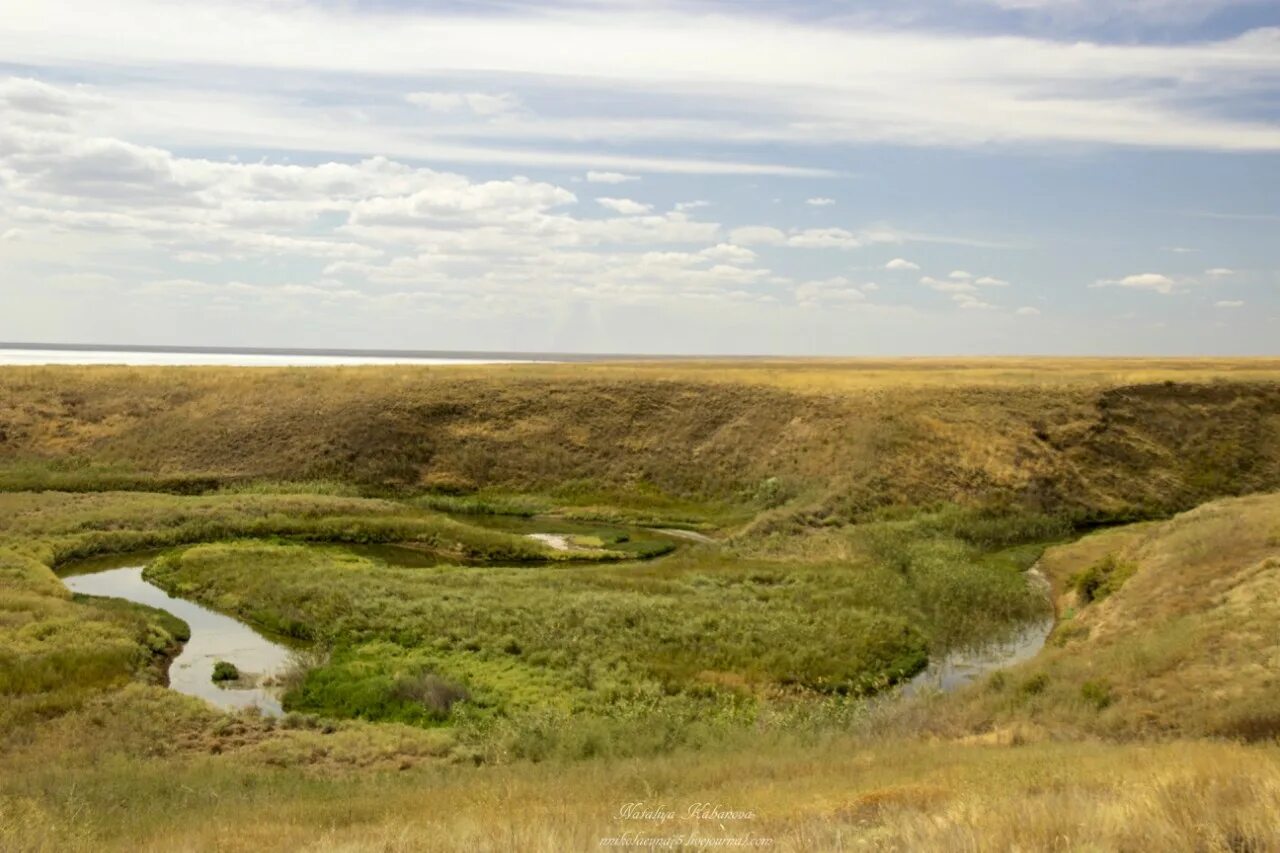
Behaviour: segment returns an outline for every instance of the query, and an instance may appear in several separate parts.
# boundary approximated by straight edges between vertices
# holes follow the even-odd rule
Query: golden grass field
[[[433,368],[256,369],[0,368],[0,671],[0,850],[604,850],[647,837],[651,849],[1280,851],[1280,360],[911,359],[888,361],[750,360]],[[247,619],[304,582],[311,601],[325,599],[313,582],[337,576],[334,566],[283,560],[298,543],[417,537],[456,553],[522,554],[517,540],[431,514],[460,507],[483,512],[523,506],[568,517],[695,525],[717,540],[646,564],[538,569],[497,597],[479,580],[450,587],[516,633],[578,594],[669,597],[685,582],[731,602],[807,602],[808,621],[796,616],[795,647],[843,606],[916,619],[933,647],[975,625],[996,630],[995,602],[1001,576],[1035,559],[1050,582],[1057,624],[1041,654],[952,694],[891,701],[777,690],[776,672],[727,658],[692,681],[758,702],[755,719],[653,747],[653,717],[634,717],[636,747],[616,725],[596,754],[549,751],[539,758],[473,739],[462,726],[225,714],[154,683],[173,628],[150,614],[69,597],[52,570],[70,555],[254,537],[254,544],[197,547],[209,597],[268,562],[222,564],[242,553],[280,556],[279,576],[235,590]],[[572,714],[542,736],[557,744],[595,723]],[[459,677],[493,671],[485,635]],[[354,609],[337,603],[297,613],[318,623]],[[927,599],[931,588],[960,596],[950,611]],[[166,563],[180,583],[196,568]],[[625,818],[627,805],[663,819]],[[679,719],[670,732],[705,731]]]

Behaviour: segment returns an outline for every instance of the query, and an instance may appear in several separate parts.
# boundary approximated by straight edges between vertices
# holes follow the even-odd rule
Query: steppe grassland
[[[741,362],[325,371],[2,370],[0,481],[10,490],[130,488],[130,494],[9,494],[0,546],[0,622],[10,679],[0,729],[0,846],[28,849],[176,848],[581,849],[633,825],[613,818],[622,802],[663,799],[678,807],[709,800],[759,813],[744,830],[775,838],[781,849],[985,849],[992,848],[1278,850],[1275,727],[1275,499],[1226,500],[1164,522],[1169,514],[1224,494],[1277,489],[1275,383],[1270,362],[1036,362],[821,364]],[[153,569],[254,621],[309,584],[339,594],[343,566],[376,578],[379,566],[341,554],[341,543],[413,536],[452,553],[517,554],[534,545],[438,515],[464,506],[717,528],[720,547],[693,547],[640,567],[554,565],[506,577],[522,594],[497,601],[476,567],[385,577],[387,584],[475,592],[485,631],[460,633],[446,650],[405,635],[389,651],[479,687],[455,717],[405,722],[346,719],[340,690],[314,696],[327,715],[297,714],[278,722],[220,713],[149,683],[182,629],[154,611],[69,597],[49,566],[105,548],[179,547]],[[790,607],[836,624],[853,610],[909,622],[920,648],[932,654],[994,632],[1028,613],[1018,573],[1081,522],[1156,519],[1051,548],[1040,563],[1054,582],[1060,625],[1043,657],[949,697],[871,711],[857,700],[857,677],[783,685],[780,675],[805,672],[801,658],[769,668],[726,617],[721,670],[681,669],[652,653],[632,674],[540,666],[551,679],[505,678],[499,665],[527,656],[516,630],[579,595],[686,597],[727,592],[742,618]],[[317,598],[294,603],[296,621],[340,644],[388,649],[386,635],[441,625],[369,612],[344,619]],[[660,714],[620,714],[608,691],[617,680],[658,687]],[[526,696],[567,698],[573,722],[498,713]],[[529,652],[631,657],[589,631],[580,646],[551,635]],[[700,728],[680,703],[723,701],[733,711]],[[771,635],[766,644],[798,656],[807,645]],[[218,602],[243,583],[253,596]],[[255,579],[254,560],[281,570]],[[330,671],[362,662],[334,655]]]

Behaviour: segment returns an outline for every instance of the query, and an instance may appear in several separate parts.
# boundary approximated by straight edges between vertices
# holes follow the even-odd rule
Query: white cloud
[[[939,292],[959,294],[970,294],[976,291],[977,287],[969,281],[942,280],[929,276],[925,276],[920,279],[920,284]]]
[[[1110,0],[973,0],[1007,10],[1039,14],[1061,24],[1092,24],[1130,20],[1139,20],[1147,24],[1182,25],[1200,22],[1227,9],[1257,5],[1259,0],[1134,0],[1118,5]]]
[[[1015,314],[1022,316],[1037,316],[1041,314],[1040,310],[1034,307],[1028,306],[1023,306],[1016,309]]]
[[[807,199],[805,203],[810,206],[821,207],[834,205],[836,203],[834,199],[823,197],[813,197]]]
[[[645,214],[652,210],[652,205],[640,203],[630,199],[620,198],[601,197],[596,199],[599,204],[617,213],[628,216],[637,216]]]
[[[676,203],[674,209],[679,212],[686,212],[692,210],[699,209],[711,206],[710,201],[700,200]]]
[[[636,181],[640,180],[639,177],[612,171],[588,171],[586,175],[586,179],[589,183],[608,184],[618,184]]]
[[[955,280],[969,280],[974,277],[971,273],[961,270],[953,270],[948,274],[948,278]]]
[[[755,245],[780,245],[786,242],[787,238],[786,234],[777,228],[766,226],[745,226],[732,229],[730,233],[730,241],[735,244],[744,246]]]
[[[1215,302],[1215,308],[1232,309],[1243,307],[1246,303],[1241,300],[1223,300]]]
[[[1170,278],[1162,274],[1152,273],[1140,273],[1126,276],[1120,279],[1104,279],[1096,282],[1089,287],[1118,287],[1149,290],[1163,294],[1170,294],[1176,283]]]
[[[401,10],[370,15],[360,4],[305,4],[214,0],[198,6],[155,0],[120,0],[107,6],[92,0],[66,0],[61,3],[13,3],[0,21],[0,52],[10,64],[34,66],[272,69],[286,76],[317,72],[373,78],[458,79],[501,71],[504,81],[555,88],[565,100],[585,91],[630,97],[637,110],[620,121],[611,114],[526,119],[521,139],[632,140],[645,131],[669,140],[843,143],[864,141],[957,146],[1018,142],[1062,142],[1211,150],[1280,150],[1280,128],[1267,119],[1238,119],[1227,96],[1266,93],[1280,70],[1280,28],[1262,27],[1227,38],[1158,44],[1077,41],[904,29],[891,21],[860,27],[758,15],[732,16],[699,8],[598,4],[561,7],[551,16],[522,10],[481,14]],[[328,105],[318,102],[309,106],[312,132],[328,148],[363,131],[385,137],[386,126],[344,127]],[[678,95],[697,118],[672,121],[664,105]],[[242,126],[246,133],[270,134],[271,126]],[[147,21],[147,27],[120,28],[119,20]],[[376,50],[350,50],[352,44],[376,45]],[[222,79],[202,70],[201,79]]]
[[[465,93],[453,92],[424,92],[409,93],[405,99],[410,103],[438,113],[466,112],[483,117],[499,116],[520,110],[520,100],[510,93],[494,94],[470,92]]]
[[[920,269],[919,265],[905,259],[900,258],[896,258],[891,260],[884,265],[884,269],[896,271],[914,271]]]
[[[745,247],[728,243],[721,243],[703,250],[698,255],[710,259],[738,264],[753,264],[757,259],[756,253]]]
[[[960,308],[966,309],[987,310],[991,310],[997,307],[982,300],[970,293],[964,292],[957,292],[952,294],[952,298]]]
[[[1009,285],[1009,282],[1005,280],[990,276],[983,276],[976,279],[975,283],[980,286],[989,287],[1004,287]]]
[[[1206,270],[1205,274],[1212,277],[1225,277],[1233,275],[1235,271],[1228,268],[1218,267]]]
[[[852,249],[866,245],[863,237],[841,228],[822,228],[820,229],[804,229],[793,233],[787,238],[786,245],[797,248],[829,248]]]
[[[846,305],[864,303],[867,298],[866,294],[847,278],[840,276],[827,279],[803,282],[795,288],[796,302],[805,307],[817,307],[825,305],[842,304]]]

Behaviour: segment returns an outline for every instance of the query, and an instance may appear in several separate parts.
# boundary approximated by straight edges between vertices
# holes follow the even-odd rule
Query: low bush
[[[212,681],[218,683],[238,680],[240,677],[240,673],[237,667],[233,663],[226,661],[217,661],[214,665],[212,673]]]
[[[1119,559],[1115,554],[1110,554],[1070,579],[1070,585],[1076,591],[1081,603],[1086,604],[1103,600],[1118,590],[1137,570],[1137,564]]]
[[[1103,681],[1090,680],[1085,682],[1081,686],[1081,698],[1091,707],[1100,711],[1111,705],[1114,700],[1110,687]]]

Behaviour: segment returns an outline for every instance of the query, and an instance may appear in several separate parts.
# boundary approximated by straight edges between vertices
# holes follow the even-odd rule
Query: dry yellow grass
[[[1048,551],[1041,563],[1056,588],[1060,621],[1045,651],[1036,659],[937,707],[930,725],[951,732],[958,730],[997,732],[1016,723],[1030,723],[1041,732],[1070,737],[1085,733],[1111,737],[1209,735],[1271,742],[1280,736],[1280,495],[1272,494],[1216,501],[1168,520],[1105,531]],[[1103,599],[1089,602],[1070,586],[1072,578],[1104,563],[1122,567],[1123,583]]]
[[[1098,743],[1042,743],[1019,746],[966,746],[943,742],[834,740],[811,746],[769,746],[733,753],[684,754],[629,762],[526,765],[481,769],[427,767],[388,775],[325,772],[306,782],[263,771],[228,755],[165,761],[116,759],[103,770],[59,773],[78,780],[82,823],[75,823],[75,803],[19,795],[0,798],[0,844],[64,850],[162,850],[531,851],[537,853],[602,849],[610,838],[685,839],[667,849],[722,849],[694,842],[768,840],[760,849],[788,851],[885,850],[989,850],[1280,851],[1280,748],[1194,742],[1117,746]],[[109,784],[121,795],[148,795],[160,801],[134,804],[132,814],[91,813]],[[652,815],[650,819],[623,816],[628,803]],[[706,818],[689,814],[698,803],[719,811]],[[24,790],[40,784],[47,774],[37,773]]]
[[[846,519],[883,504],[1016,503],[1081,517],[1131,518],[1183,509],[1219,495],[1280,488],[1280,373],[1275,360],[1014,360],[783,361],[741,360],[555,365],[269,369],[221,368],[0,368],[0,488],[202,488],[253,479],[330,479],[372,490],[418,491],[432,488],[542,491],[602,496],[605,504],[642,494],[747,504],[772,477],[806,514]]]
[[[643,361],[615,361],[567,365],[509,365],[470,369],[478,376],[502,371],[513,375],[560,379],[585,376],[676,381],[707,381],[765,385],[813,393],[857,393],[901,387],[1010,386],[1055,387],[1109,387],[1160,382],[1253,381],[1275,381],[1280,378],[1280,358],[1012,357],[794,358],[757,357],[753,358],[683,359]]]

